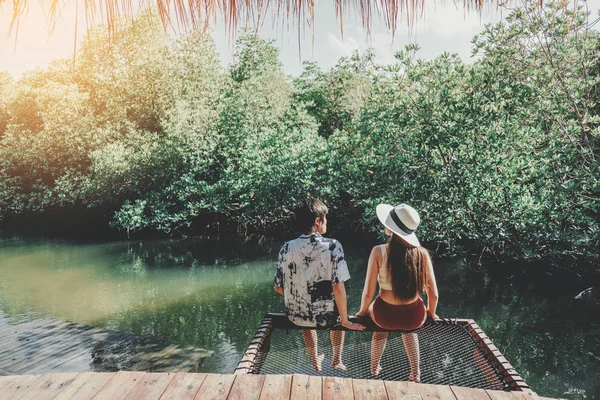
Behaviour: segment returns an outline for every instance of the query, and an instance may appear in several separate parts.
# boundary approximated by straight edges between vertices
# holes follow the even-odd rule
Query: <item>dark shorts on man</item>
[[[330,312],[323,313],[315,316],[315,320],[318,327],[325,328],[332,328],[340,324],[340,316],[336,306],[334,304],[334,310]]]

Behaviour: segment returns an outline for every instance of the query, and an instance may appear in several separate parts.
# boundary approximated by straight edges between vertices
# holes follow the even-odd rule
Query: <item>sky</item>
[[[417,43],[421,48],[418,54],[421,58],[431,59],[444,52],[456,53],[464,60],[468,62],[471,56],[471,40],[486,24],[499,22],[508,15],[509,11],[488,3],[482,11],[465,10],[461,2],[427,0],[423,17],[417,20],[411,29],[404,20],[399,24],[395,36],[377,19],[373,20],[370,37],[363,30],[358,13],[348,9],[344,18],[344,36],[341,35],[335,13],[333,0],[316,0],[313,43],[311,29],[305,26],[299,48],[297,26],[282,29],[283,23],[276,24],[272,19],[267,19],[258,31],[261,38],[272,38],[281,51],[280,57],[286,74],[297,76],[302,71],[302,61],[316,61],[324,70],[332,67],[340,57],[350,55],[355,48],[362,52],[368,48],[373,48],[377,63],[392,63],[396,52],[409,43]],[[9,35],[9,28],[12,17],[12,0],[7,0],[0,7],[0,70],[6,70],[18,79],[23,72],[36,68],[46,68],[52,59],[72,57],[76,37],[79,42],[85,33],[86,23],[82,0],[78,9],[75,0],[65,0],[53,32],[38,2],[31,1],[28,11],[20,18],[18,32],[14,30]],[[212,35],[224,66],[232,61],[232,40],[218,16],[217,21],[212,27]],[[593,18],[597,17],[600,7],[600,0],[590,0],[586,3],[579,0],[580,4],[587,4]],[[75,30],[75,16],[78,12],[79,25]]]

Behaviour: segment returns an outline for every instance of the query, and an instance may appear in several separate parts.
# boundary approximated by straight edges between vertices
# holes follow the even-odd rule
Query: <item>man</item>
[[[339,320],[342,326],[354,330],[363,330],[365,326],[351,322],[348,318],[346,296],[344,282],[350,278],[342,246],[337,240],[323,237],[327,229],[327,216],[328,210],[325,204],[318,199],[308,198],[297,205],[294,211],[297,225],[303,235],[284,244],[280,251],[274,283],[276,291],[284,296],[287,316],[294,324],[304,327],[335,327]],[[316,330],[302,330],[304,341],[315,371],[321,372],[324,355],[318,355],[318,341]],[[346,370],[341,358],[345,331],[330,331],[333,353],[332,368]]]

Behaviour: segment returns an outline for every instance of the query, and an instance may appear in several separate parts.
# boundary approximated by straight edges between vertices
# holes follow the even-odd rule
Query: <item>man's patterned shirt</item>
[[[342,245],[335,239],[325,238],[319,234],[303,235],[284,244],[279,254],[274,284],[284,289],[284,296],[287,316],[294,324],[307,327],[324,326],[334,326],[337,322],[338,314],[335,304],[332,286],[338,283],[348,280],[350,276],[344,256]]]

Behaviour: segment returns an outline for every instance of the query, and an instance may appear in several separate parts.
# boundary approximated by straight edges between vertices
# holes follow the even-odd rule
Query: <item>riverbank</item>
[[[98,220],[73,219],[72,223],[59,223],[60,217],[49,221],[34,220],[35,226],[28,223],[18,224],[0,224],[0,238],[19,237],[34,240],[55,240],[76,243],[88,243],[142,241],[173,243],[197,242],[202,243],[214,243],[217,247],[229,243],[233,254],[248,254],[248,248],[264,257],[274,257],[283,243],[295,237],[300,233],[291,230],[289,224],[281,225],[265,234],[253,229],[247,229],[230,222],[222,222],[212,216],[211,223],[203,225],[203,229],[188,228],[186,232],[174,232],[170,234],[147,230],[130,234],[108,226],[106,221]],[[581,290],[594,286],[600,286],[600,270],[597,258],[552,257],[544,259],[521,260],[490,253],[474,247],[449,257],[443,243],[432,242],[421,237],[422,244],[433,254],[434,261],[441,260],[466,263],[475,266],[484,264],[491,268],[504,269],[509,265],[522,273],[541,274],[558,277],[557,279],[575,280],[581,282]],[[346,249],[351,249],[356,254],[367,255],[372,247],[383,242],[385,238],[382,232],[376,233],[359,229],[350,229],[343,225],[337,224],[337,216],[334,209],[329,217],[330,223],[326,236],[334,237],[340,241]]]

